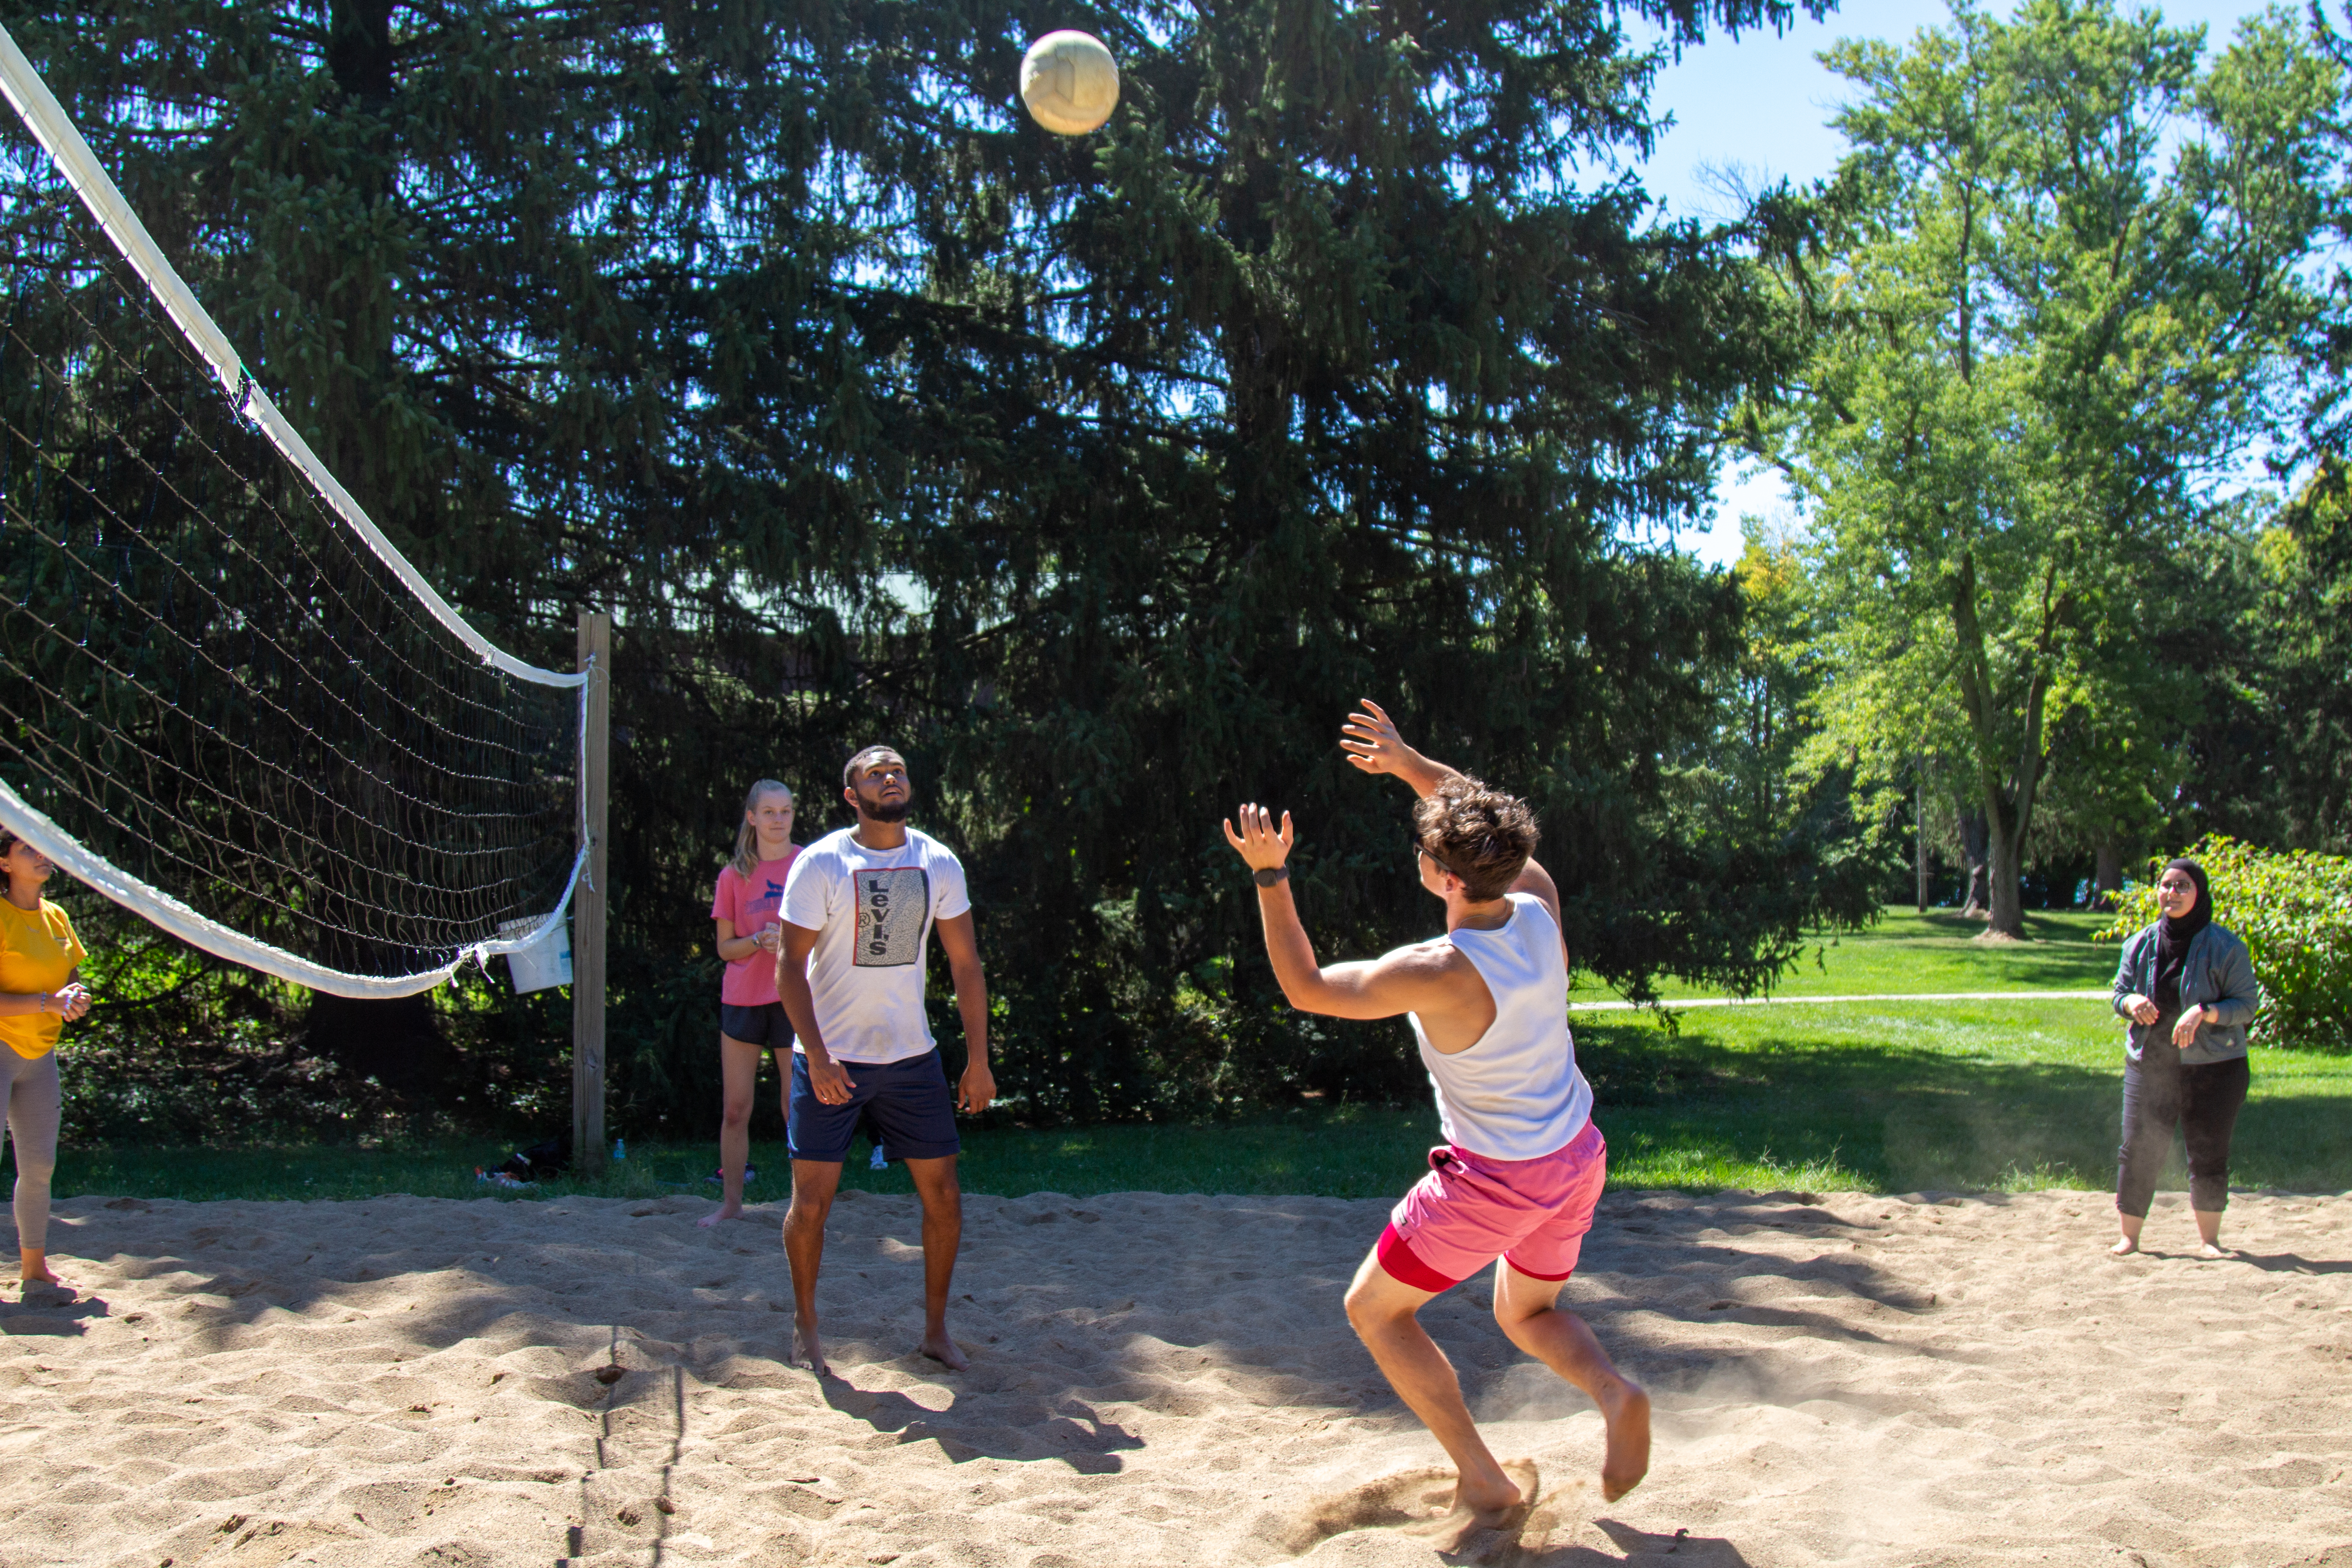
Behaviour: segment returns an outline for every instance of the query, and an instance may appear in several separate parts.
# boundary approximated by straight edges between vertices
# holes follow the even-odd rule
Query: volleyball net
[[[0,29],[0,87],[19,124],[0,116],[0,822],[79,881],[199,949],[296,984],[351,997],[398,997],[439,984],[467,962],[522,949],[555,933],[588,861],[581,804],[585,675],[538,668],[491,644],[450,606],[320,462],[171,265],[12,38]]]

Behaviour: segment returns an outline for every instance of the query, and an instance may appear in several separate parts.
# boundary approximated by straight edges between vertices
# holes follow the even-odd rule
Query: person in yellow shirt
[[[61,1096],[56,1048],[64,1024],[84,1016],[92,998],[76,973],[86,953],[65,911],[42,897],[42,888],[56,869],[47,858],[6,829],[0,829],[0,871],[5,871],[5,895],[0,898],[0,1091],[5,1094],[5,1121],[16,1163],[14,1205],[24,1286],[71,1289],[47,1265],[46,1239],[59,1126]]]

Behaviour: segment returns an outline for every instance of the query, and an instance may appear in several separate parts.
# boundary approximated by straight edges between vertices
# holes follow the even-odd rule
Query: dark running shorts
[[[730,1038],[779,1052],[789,1050],[794,1039],[791,1026],[780,1002],[753,1005],[721,1005],[721,1033]]]
[[[787,1124],[790,1155],[796,1160],[838,1163],[846,1158],[864,1115],[891,1160],[944,1158],[961,1152],[951,1094],[937,1048],[923,1055],[884,1065],[842,1062],[853,1086],[849,1102],[836,1106],[824,1104],[813,1093],[804,1054],[793,1052]]]

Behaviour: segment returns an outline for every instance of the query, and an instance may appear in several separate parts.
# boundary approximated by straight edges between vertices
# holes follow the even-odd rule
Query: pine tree
[[[576,605],[615,609],[614,1030],[624,1123],[707,1120],[716,980],[706,902],[749,780],[772,772],[803,790],[803,835],[822,827],[850,745],[891,739],[916,764],[923,823],[966,853],[1000,1014],[1003,1082],[1030,1115],[1140,1115],[1291,1094],[1386,1095],[1410,1084],[1401,1028],[1327,1033],[1277,1011],[1218,816],[1250,797],[1297,813],[1307,918],[1329,953],[1367,951],[1430,925],[1403,867],[1402,801],[1339,763],[1336,725],[1357,696],[1381,697],[1432,750],[1538,802],[1579,962],[1635,995],[1666,972],[1744,990],[1769,977],[1820,907],[1821,833],[1751,834],[1684,787],[1744,656],[1738,586],[1650,542],[1708,495],[1711,432],[1742,387],[1785,366],[1725,235],[1658,221],[1621,161],[1647,148],[1647,55],[1619,26],[1641,16],[1681,41],[1788,18],[1759,0],[1600,9],[1529,0],[1344,7],[1316,0],[1071,13],[1121,58],[1125,99],[1102,133],[1066,142],[1028,122],[1014,96],[1025,15],[995,2],[412,6],[374,0],[318,7],[164,4],[0,8],[201,293],[354,492],[486,632],[562,660]],[[490,1029],[547,1044],[544,1000],[506,1005]]]

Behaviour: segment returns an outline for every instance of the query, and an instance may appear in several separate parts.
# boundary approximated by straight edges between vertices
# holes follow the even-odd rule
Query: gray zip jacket
[[[2194,1043],[2184,1049],[2172,1045],[2169,1016],[2151,1027],[2131,1022],[2124,1002],[2134,993],[2154,1001],[2160,919],[2132,936],[2124,947],[2111,1000],[2113,1011],[2126,1021],[2126,1053],[2131,1061],[2140,1061],[2144,1047],[2159,1046],[2185,1065],[2201,1065],[2247,1057],[2247,1030],[2260,998],[2244,942],[2220,925],[2208,925],[2191,939],[2180,978],[2181,1012],[2200,1005],[2211,1010],[2198,1028]]]

